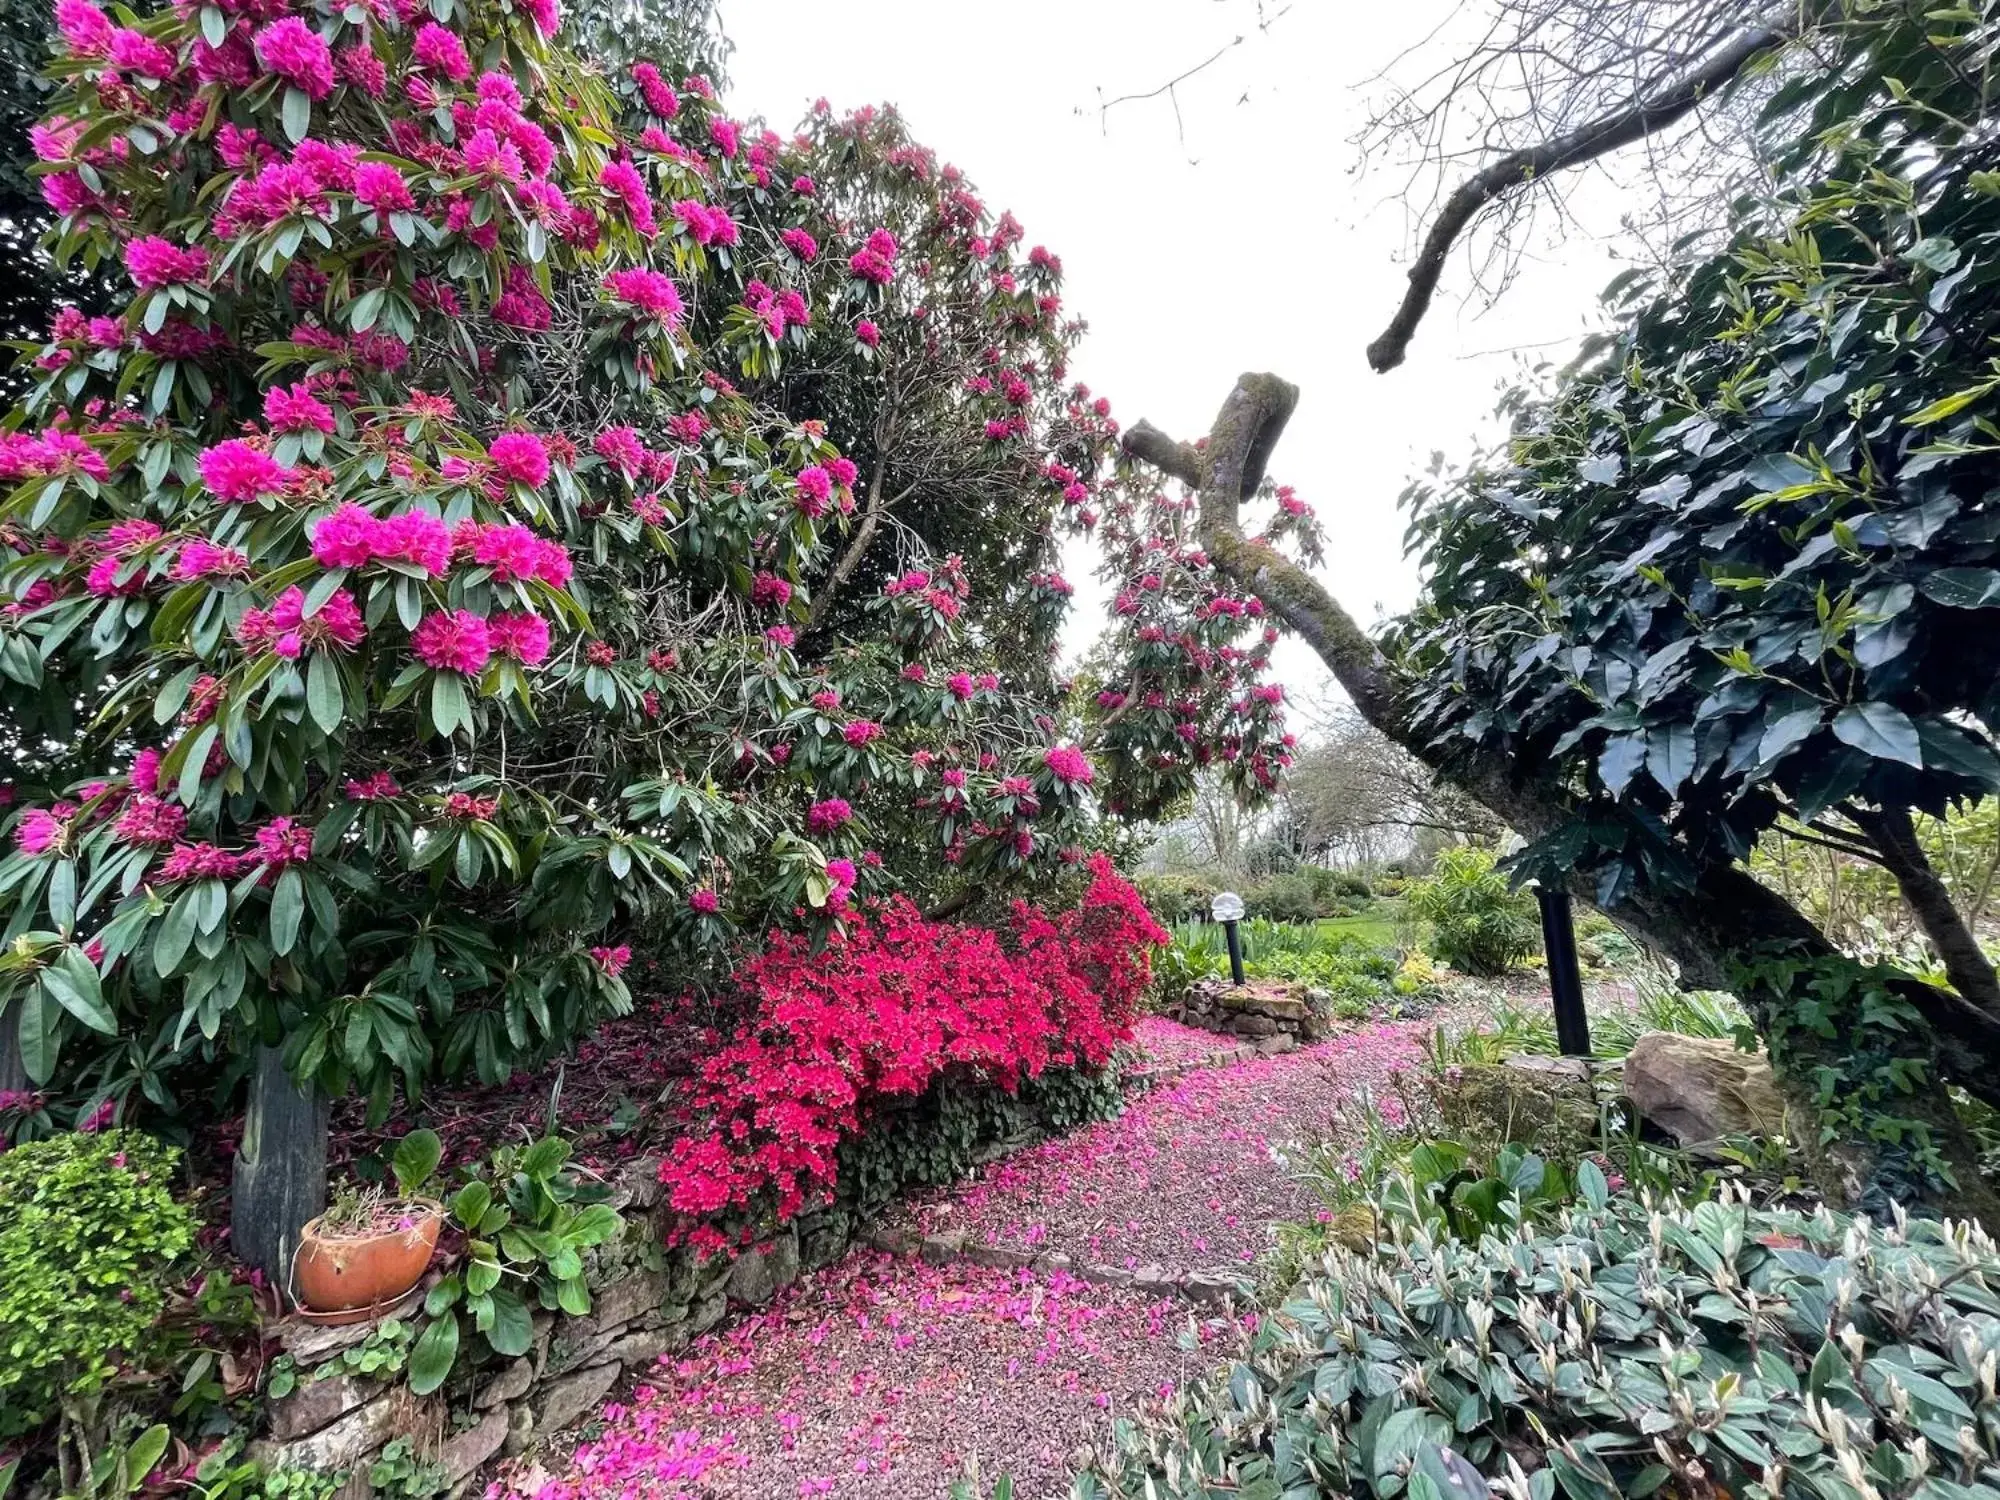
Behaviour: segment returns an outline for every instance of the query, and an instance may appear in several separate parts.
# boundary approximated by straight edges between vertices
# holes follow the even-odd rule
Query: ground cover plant
[[[1988,1370],[2000,1351],[1995,1246],[1978,1228],[1920,1221],[1884,1226],[1831,1213],[1768,1212],[1731,1197],[1652,1204],[1609,1192],[1601,1176],[1580,1180],[1577,1203],[1540,1228],[1518,1211],[1488,1231],[1462,1237],[1388,1213],[1386,1238],[1359,1251],[1333,1245],[1223,1371],[1118,1431],[1113,1451],[1077,1481],[1077,1496],[1433,1496],[1488,1493],[1538,1500],[1711,1492],[1772,1496],[1801,1487],[1825,1496],[1993,1495],[1995,1410]],[[1377,1189],[1384,1197],[1413,1190],[1391,1180]]]

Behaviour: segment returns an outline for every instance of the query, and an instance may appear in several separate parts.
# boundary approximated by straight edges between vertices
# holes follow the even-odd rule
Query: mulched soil
[[[860,1250],[799,1284],[771,1307],[662,1362],[630,1396],[606,1407],[558,1474],[516,1468],[491,1492],[492,1499],[583,1500],[628,1496],[867,1500],[939,1500],[975,1461],[987,1479],[1011,1473],[1021,1500],[1063,1496],[1079,1449],[1105,1439],[1111,1419],[1164,1396],[1222,1355],[1240,1330],[1216,1311],[1084,1282],[1061,1270],[992,1270],[960,1261],[941,1268]],[[1269,1243],[1270,1223],[1311,1211],[1287,1160],[1287,1148],[1323,1133],[1342,1104],[1415,1062],[1436,1018],[1361,1028],[1297,1053],[1190,1071],[1134,1100],[1121,1117],[998,1162],[970,1184],[907,1209],[908,1223],[928,1230],[969,1229],[993,1244],[1070,1254],[1076,1264],[1159,1265],[1170,1271],[1250,1263]],[[1154,1019],[1142,1023],[1136,1040],[1150,1070],[1162,1074],[1203,1061],[1228,1040]]]
[[[1126,1269],[1157,1265],[1170,1272],[1250,1264],[1269,1246],[1269,1224],[1310,1213],[1310,1201],[1287,1162],[1297,1144],[1327,1134],[1336,1105],[1364,1089],[1380,1091],[1394,1070],[1415,1065],[1431,1022],[1370,1025],[1300,1051],[1187,1074],[1135,1102],[1119,1118],[1040,1145],[995,1165],[972,1184],[908,1204],[893,1223],[927,1234],[966,1230],[974,1240],[1027,1251],[1067,1253],[1077,1265],[1104,1264]]]

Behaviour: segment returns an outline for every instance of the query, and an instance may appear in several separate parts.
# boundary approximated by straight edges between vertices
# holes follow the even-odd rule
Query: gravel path
[[[662,1362],[629,1399],[606,1407],[561,1474],[517,1473],[491,1493],[554,1500],[687,1496],[687,1500],[939,1500],[973,1462],[988,1479],[1011,1472],[1020,1500],[1063,1496],[1076,1454],[1139,1402],[1161,1398],[1210,1361],[1236,1330],[1213,1310],[1082,1282],[1063,1271],[997,1270],[956,1262],[943,1268],[860,1250],[793,1288],[770,1307]],[[999,1162],[971,1184],[906,1209],[906,1227],[967,1230],[997,1245],[1070,1254],[1074,1262],[1181,1269],[1250,1263],[1268,1243],[1268,1223],[1308,1211],[1282,1155],[1287,1144],[1320,1132],[1343,1097],[1415,1062],[1431,1021],[1372,1026],[1284,1056],[1192,1070],[1135,1100],[1121,1117]],[[1200,1063],[1221,1039],[1166,1022],[1146,1022],[1137,1039],[1158,1073]]]

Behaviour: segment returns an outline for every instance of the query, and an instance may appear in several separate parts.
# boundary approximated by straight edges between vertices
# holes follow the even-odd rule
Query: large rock
[[[488,1411],[482,1419],[446,1440],[441,1446],[437,1461],[443,1468],[447,1484],[455,1484],[467,1478],[501,1450],[508,1434],[509,1414],[503,1406]]]
[[[1784,1130],[1784,1104],[1764,1055],[1740,1052],[1729,1039],[1691,1037],[1669,1032],[1651,1032],[1638,1038],[1625,1061],[1623,1087],[1635,1110],[1685,1146],[1705,1145],[1731,1134],[1779,1134]]]
[[[622,1367],[614,1363],[607,1363],[563,1376],[547,1385],[534,1401],[534,1431],[540,1435],[568,1426],[605,1397],[622,1373]]]
[[[365,1382],[352,1376],[341,1375],[303,1381],[290,1395],[271,1402],[268,1434],[275,1442],[286,1443],[321,1430],[382,1392],[382,1386],[372,1381]]]
[[[769,1303],[776,1294],[797,1280],[800,1273],[799,1245],[794,1233],[789,1228],[765,1244],[745,1250],[734,1262],[727,1284],[729,1298],[740,1304],[755,1307]]]

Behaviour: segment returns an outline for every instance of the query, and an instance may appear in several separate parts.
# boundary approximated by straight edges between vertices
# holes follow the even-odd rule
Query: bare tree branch
[[[1388,327],[1367,349],[1369,364],[1380,374],[1402,363],[1410,341],[1431,304],[1445,264],[1460,235],[1480,211],[1517,190],[1665,130],[1690,114],[1768,51],[1796,34],[1804,9],[1794,5],[1741,30],[1658,87],[1633,98],[1628,104],[1535,145],[1508,151],[1459,185],[1448,197],[1429,228],[1408,275],[1410,285]]]

